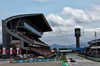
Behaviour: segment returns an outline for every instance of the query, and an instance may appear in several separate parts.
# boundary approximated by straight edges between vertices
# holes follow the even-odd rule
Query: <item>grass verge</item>
[[[78,56],[88,60],[96,62],[100,62],[100,61],[93,60],[82,56],[78,55]]]
[[[62,55],[60,61],[67,62],[67,60],[65,56],[66,55]]]

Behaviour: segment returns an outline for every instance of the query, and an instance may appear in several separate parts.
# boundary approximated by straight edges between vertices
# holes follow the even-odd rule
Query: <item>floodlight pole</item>
[[[97,40],[96,33],[95,31],[94,37],[95,35],[95,40]],[[96,49],[96,57],[97,55],[97,47]],[[97,46],[97,41],[96,43],[96,48]]]
[[[97,38],[96,33],[95,31],[94,37],[95,35],[95,41]]]

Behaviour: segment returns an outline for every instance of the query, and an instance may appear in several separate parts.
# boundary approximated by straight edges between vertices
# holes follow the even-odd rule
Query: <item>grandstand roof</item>
[[[19,18],[27,18],[33,23],[37,26],[39,26],[37,27],[43,31],[43,32],[52,31],[52,30],[46,19],[42,13],[37,13],[39,14],[25,14],[13,16],[6,19],[7,20],[11,19],[9,20],[11,20]]]

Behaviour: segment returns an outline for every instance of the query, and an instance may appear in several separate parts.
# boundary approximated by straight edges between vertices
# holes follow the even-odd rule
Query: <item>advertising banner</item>
[[[24,63],[28,63],[28,60],[24,60]]]
[[[43,62],[46,62],[46,59],[42,59]]]
[[[20,49],[20,53],[22,53],[22,49]]]
[[[17,60],[13,60],[10,62],[14,63],[17,63]]]
[[[38,62],[38,60],[36,59],[34,59],[34,62]]]
[[[5,52],[5,48],[3,48],[3,54],[7,54]]]
[[[9,54],[9,49],[7,49],[7,54]]]
[[[53,59],[50,59],[50,61],[53,61]]]
[[[19,48],[17,48],[17,54],[19,54]]]
[[[57,59],[52,60],[55,61],[57,61]]]
[[[38,59],[38,62],[42,62],[42,59]]]
[[[0,53],[1,55],[2,51],[0,48]]]
[[[18,60],[18,63],[23,63],[23,60]]]
[[[49,62],[50,60],[51,59],[46,59],[46,62]]]
[[[19,61],[15,60],[12,60],[11,63],[26,63],[39,62],[46,62],[55,61],[59,61],[59,59],[32,59],[28,60],[17,60]],[[63,63],[63,65],[65,64],[67,63]]]
[[[29,63],[32,63],[33,61],[34,60],[29,60]]]
[[[14,55],[16,53],[16,49],[14,49],[13,51]]]
[[[12,48],[10,48],[10,54],[12,54]]]
[[[20,40],[12,40],[12,44],[19,45],[20,44]]]

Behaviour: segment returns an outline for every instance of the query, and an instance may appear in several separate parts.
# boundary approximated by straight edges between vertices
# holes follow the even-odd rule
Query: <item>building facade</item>
[[[96,58],[100,58],[100,39],[96,39],[98,40],[93,40],[87,43],[90,45],[87,47],[85,47],[85,49],[81,51],[79,51],[79,54],[81,54],[92,57]]]
[[[6,49],[11,47],[11,45],[15,45],[17,48],[21,48],[23,50],[30,50],[28,51],[33,50],[29,47],[38,47],[43,48],[43,47],[45,48],[50,47],[48,45],[39,39],[40,38],[41,38],[44,32],[52,31],[52,30],[46,19],[43,14],[24,14],[22,15],[18,15],[10,17],[4,20],[2,20],[2,37],[3,47],[7,48]]]
[[[88,47],[90,47],[88,51],[88,54],[91,56],[96,57],[100,57],[100,39],[96,39],[98,40],[93,40],[87,43],[91,46]]]

